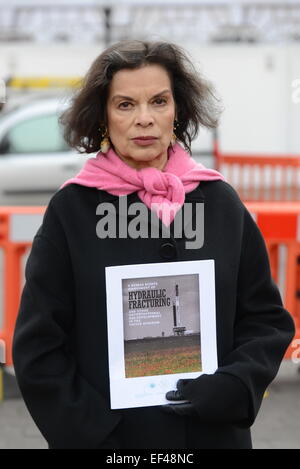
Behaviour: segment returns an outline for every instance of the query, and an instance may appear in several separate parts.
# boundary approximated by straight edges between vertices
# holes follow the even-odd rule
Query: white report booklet
[[[126,265],[105,267],[108,335],[109,368],[111,408],[116,409],[162,405],[170,403],[165,397],[165,393],[176,388],[177,380],[195,378],[203,374],[213,374],[218,367],[217,354],[215,300],[215,280],[214,259],[204,260]]]

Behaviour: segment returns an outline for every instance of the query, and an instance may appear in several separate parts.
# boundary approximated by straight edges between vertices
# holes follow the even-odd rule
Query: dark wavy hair
[[[123,69],[136,69],[151,64],[157,64],[164,67],[170,78],[177,114],[178,126],[176,130],[177,139],[182,142],[186,150],[191,154],[191,142],[198,134],[200,126],[213,129],[217,127],[221,110],[220,99],[216,97],[213,85],[201,76],[195,69],[192,62],[181,47],[172,43],[159,41],[153,42],[138,40],[126,40],[114,44],[106,49],[95,59],[78,89],[73,96],[70,105],[60,117],[60,122],[64,128],[64,137],[69,146],[76,149],[81,153],[90,153],[99,151],[102,138],[102,130],[107,124],[106,109],[110,83],[115,73]]]

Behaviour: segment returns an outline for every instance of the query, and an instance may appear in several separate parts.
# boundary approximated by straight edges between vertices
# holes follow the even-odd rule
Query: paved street
[[[283,363],[279,373],[269,389],[269,396],[264,399],[262,406],[255,423],[252,428],[253,443],[254,449],[300,449],[300,407],[299,403],[300,395],[300,375],[298,371],[300,364],[296,365],[289,361]]]
[[[258,417],[252,429],[253,445],[255,449],[300,449],[300,407],[299,403],[300,395],[300,374],[297,373],[297,366],[290,362],[284,362],[277,377],[269,389],[269,396],[264,399],[263,404]],[[11,397],[0,404],[0,449],[47,449],[47,444],[40,434],[27,411],[23,402],[21,399]]]

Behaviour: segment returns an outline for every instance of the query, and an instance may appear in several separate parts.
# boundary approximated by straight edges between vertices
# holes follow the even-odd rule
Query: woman
[[[190,145],[200,125],[211,128],[217,126],[219,109],[210,85],[198,76],[183,50],[173,44],[161,42],[126,41],[112,45],[95,60],[72,104],[63,117],[66,140],[81,152],[100,152],[88,161],[76,177],[66,182],[50,201],[42,225],[35,236],[26,268],[26,279],[15,331],[13,352],[16,374],[24,399],[35,422],[52,448],[251,448],[250,427],[255,419],[266,388],[275,376],[294,331],[292,319],[283,307],[278,290],[271,277],[267,254],[262,235],[235,191],[218,172],[196,163],[190,155]],[[110,410],[105,287],[105,266],[189,260],[215,259],[217,335],[219,368],[214,375],[201,375],[198,379],[179,381],[177,390],[171,390],[167,395],[171,405],[117,410]],[[99,218],[96,210],[99,204],[109,202],[114,209],[119,226],[124,221],[119,211],[119,201],[126,194],[128,205],[141,202],[158,215],[160,237],[98,236],[95,229]],[[175,236],[173,220],[176,213],[184,210],[184,203],[192,204],[193,210],[190,225],[195,224],[195,208],[199,202],[205,205],[205,237],[203,245],[195,249],[187,249],[184,236]],[[171,229],[168,238],[162,238],[162,232],[167,226]],[[190,403],[173,405],[174,401],[183,398]]]

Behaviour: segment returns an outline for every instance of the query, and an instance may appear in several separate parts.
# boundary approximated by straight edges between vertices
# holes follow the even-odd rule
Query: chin
[[[131,159],[139,161],[151,161],[161,156],[162,152],[153,150],[150,152],[148,148],[148,152],[144,149],[141,151],[132,153],[131,158]]]
[[[141,147],[141,149],[137,149],[139,150],[132,153],[135,154],[148,156],[150,155],[154,156],[157,156],[165,153],[166,149],[161,147],[161,146],[154,145],[150,148],[151,147]]]

